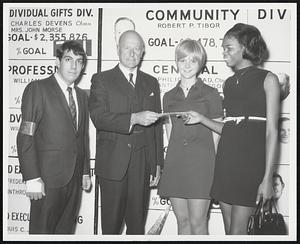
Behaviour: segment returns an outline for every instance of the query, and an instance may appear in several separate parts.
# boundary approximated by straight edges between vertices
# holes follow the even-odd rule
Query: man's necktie
[[[133,73],[129,73],[129,80],[130,86],[131,84],[134,89],[135,85],[133,81]]]
[[[76,131],[77,128],[77,123],[76,108],[75,102],[72,94],[72,88],[70,87],[68,87],[67,90],[69,93],[69,106],[72,117],[72,118],[73,125]]]

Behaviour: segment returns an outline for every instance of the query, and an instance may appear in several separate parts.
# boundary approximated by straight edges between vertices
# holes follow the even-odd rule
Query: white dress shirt
[[[137,71],[137,67],[132,70],[130,70],[120,63],[119,62],[119,67],[122,72],[128,81],[129,81],[129,74],[132,73],[133,75],[132,79],[134,84],[136,84]]]

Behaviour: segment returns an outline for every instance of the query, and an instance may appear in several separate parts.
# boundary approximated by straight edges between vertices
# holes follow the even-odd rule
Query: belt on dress
[[[259,121],[266,121],[266,118],[265,117],[251,116],[238,116],[236,117],[225,117],[223,121],[224,123],[229,121],[233,121],[237,123],[235,124],[239,124],[242,120]]]

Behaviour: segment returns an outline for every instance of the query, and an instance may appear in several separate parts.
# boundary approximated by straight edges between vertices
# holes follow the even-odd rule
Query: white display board
[[[222,57],[222,39],[226,31],[239,22],[255,25],[261,32],[269,49],[269,58],[262,67],[276,73],[280,79],[290,78],[290,94],[282,102],[280,117],[289,118],[288,128],[282,135],[283,139],[279,143],[279,159],[275,162],[277,172],[282,176],[284,183],[283,193],[278,201],[278,208],[283,215],[289,231],[289,236],[279,238],[284,240],[296,238],[296,218],[296,128],[296,4],[268,3],[245,4],[235,3],[188,3],[106,4],[76,3],[22,4],[6,3],[3,9],[3,41],[4,45],[3,70],[3,109],[4,113],[3,140],[3,182],[4,186],[3,197],[3,214],[4,218],[3,231],[5,238],[12,240],[33,240],[38,237],[28,235],[29,214],[30,202],[25,195],[25,187],[20,173],[16,145],[16,137],[21,119],[21,99],[25,86],[34,80],[48,77],[55,72],[55,47],[66,40],[81,40],[88,56],[88,64],[79,86],[88,92],[92,75],[98,71],[103,71],[114,67],[118,62],[114,32],[114,23],[120,17],[127,17],[135,23],[135,29],[144,38],[146,49],[141,69],[157,78],[159,82],[162,96],[176,85],[179,80],[178,70],[174,61],[176,45],[183,39],[188,38],[199,40],[206,49],[208,60],[205,68],[200,76],[206,84],[216,88],[222,96],[222,83],[233,73],[225,64]],[[91,173],[93,182],[92,191],[83,193],[80,211],[77,220],[77,228],[74,236],[64,237],[64,240],[115,240],[116,237],[101,236],[100,195],[98,201],[98,237],[94,235],[94,225],[95,177],[94,173],[96,138],[96,131],[90,120]],[[217,205],[210,209],[209,236],[190,240],[235,240],[235,237],[225,237],[222,216],[219,206]],[[139,238],[145,240],[157,240],[169,237],[173,240],[183,240],[177,234],[177,225],[172,207],[159,237],[150,236],[126,238],[124,229],[122,237],[126,240],[135,240]],[[170,202],[165,199],[161,199],[153,188],[150,198],[148,216],[145,228],[147,232],[161,215]],[[166,135],[163,140],[167,148]],[[52,239],[59,240],[60,236]]]

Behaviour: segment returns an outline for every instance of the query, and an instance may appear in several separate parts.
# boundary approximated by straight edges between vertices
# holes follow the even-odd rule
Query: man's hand
[[[152,124],[158,120],[159,118],[159,114],[151,111],[141,111],[143,112],[133,113],[131,116],[131,125],[139,124],[140,125],[144,126],[148,126]]]
[[[150,175],[150,185],[148,186],[153,187],[154,187],[158,185],[160,178],[160,170],[161,172],[160,167],[161,166],[157,165],[156,174],[155,178],[153,175]]]
[[[36,178],[38,179],[34,179],[26,181],[26,196],[30,198],[32,200],[38,200],[42,198],[42,197],[46,195],[45,193],[45,189],[43,180],[40,178]]]
[[[91,179],[89,175],[83,175],[82,178],[82,188],[83,190],[88,191],[90,188],[92,184]]]

